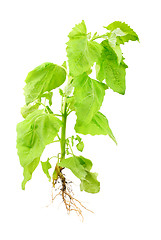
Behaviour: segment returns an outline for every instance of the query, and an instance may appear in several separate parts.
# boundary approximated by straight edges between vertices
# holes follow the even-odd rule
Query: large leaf
[[[86,173],[85,167],[84,167],[86,163],[82,160],[82,158],[75,156],[71,157],[70,157],[62,160],[59,164],[59,166],[67,168],[71,170],[75,176],[79,178],[80,179],[85,179]]]
[[[41,97],[41,95],[47,91],[50,91],[58,87],[63,84],[66,78],[66,72],[64,68],[55,64],[46,62],[48,63],[44,63],[37,67],[35,69],[28,73],[28,75],[25,81],[27,83],[26,84],[24,88],[24,92],[26,103],[27,104],[28,104]]]
[[[25,186],[28,180],[29,181],[32,177],[32,175],[34,171],[38,165],[40,160],[40,158],[35,158],[30,164],[24,167],[24,169],[23,173],[24,179],[22,183],[22,189],[25,190]]]
[[[108,134],[112,140],[116,143],[117,143],[115,138],[113,134],[111,128],[110,130],[109,124],[107,119],[101,112],[97,112],[93,117],[91,121],[87,124],[82,123],[77,120],[75,127],[75,131],[78,133],[84,134],[84,135],[88,134],[93,135],[106,135]]]
[[[98,174],[96,173],[92,173],[88,171],[87,172],[85,179],[81,180],[80,189],[82,192],[83,190],[89,193],[98,193],[100,190],[100,183],[97,179]]]
[[[87,173],[86,171],[90,171],[91,169],[93,164],[92,164],[91,160],[88,159],[81,156],[72,156],[74,157],[70,157],[62,160],[59,164],[59,166],[67,168],[71,170],[75,176],[79,178],[80,179],[85,179],[85,177]]]
[[[91,170],[93,164],[92,163],[90,160],[85,158],[81,156],[77,157],[78,156],[74,156],[66,159],[63,159],[59,164],[59,166],[68,168],[69,169],[73,172],[73,174],[81,180],[80,189],[85,191],[89,193],[95,193],[99,192],[100,188],[100,184],[97,179],[97,173],[93,173],[89,171]]]
[[[56,136],[62,124],[62,122],[52,114],[48,114],[43,112],[43,110],[37,110],[30,114],[29,114],[25,120],[17,124],[17,144],[18,154],[20,161],[21,165],[24,167],[28,165],[36,158],[40,158],[41,155],[46,145],[52,142]]]
[[[100,56],[102,48],[101,45],[96,42],[88,40],[88,36],[86,26],[84,21],[83,20],[80,24],[76,25],[68,35],[69,39],[68,43],[67,44],[67,54],[69,66],[69,71],[71,76],[76,76],[81,74],[89,70],[98,59]]]
[[[110,24],[106,27],[105,27],[106,29],[111,31],[111,32],[115,33],[120,44],[125,44],[123,43],[130,41],[128,40],[135,41],[139,41],[138,35],[137,35],[131,27],[124,22],[116,21]],[[122,30],[120,31],[117,30]]]
[[[73,84],[75,88],[74,89],[74,98],[75,102],[74,104],[76,111],[77,118],[79,122],[83,122],[86,124],[87,124],[91,121],[93,117],[97,112],[100,108],[102,104],[104,98],[105,92],[105,84],[99,82],[90,78],[86,73],[74,78],[74,80]]]
[[[105,40],[101,43],[104,48],[102,52],[102,54],[97,65],[97,79],[101,81],[102,81],[105,79],[108,86],[109,87],[115,92],[122,94],[125,94],[126,85],[125,82],[125,78],[127,65],[122,61],[121,61],[119,65],[118,62],[117,56],[113,49],[111,47],[108,41],[109,40]]]

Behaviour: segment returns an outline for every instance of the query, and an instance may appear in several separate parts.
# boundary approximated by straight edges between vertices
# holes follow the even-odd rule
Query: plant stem
[[[61,138],[60,142],[61,150],[61,157],[60,161],[62,161],[65,157],[65,153],[66,137],[66,130],[67,114],[67,106],[66,97],[63,97],[62,100],[62,119],[63,125],[61,129]]]
[[[67,146],[68,145],[71,151],[72,155],[74,155],[74,153],[70,144],[68,142]]]
[[[58,167],[58,163],[65,159],[66,145],[66,127],[68,112],[67,96],[69,96],[72,90],[71,86],[70,86],[72,79],[72,78],[68,76],[68,82],[64,91],[64,93],[62,97],[61,108],[61,114],[63,126],[61,128],[61,137],[58,136],[60,135],[57,135],[60,142],[61,153],[61,157],[59,158],[58,156],[58,161],[55,168],[53,175],[53,187],[55,187],[55,183],[60,175],[61,171],[63,168],[59,166]]]
[[[106,34],[93,36],[91,40],[91,41],[95,40],[99,38],[107,38],[108,36],[107,32]]]
[[[62,98],[62,102],[61,109],[62,119],[63,125],[61,129],[61,137],[60,141],[61,151],[61,156],[60,161],[62,161],[65,157],[66,138],[66,125],[68,113],[67,95],[68,97],[71,93],[73,88],[71,84],[71,82],[73,78],[70,76],[68,76],[68,82],[64,90],[64,96]]]

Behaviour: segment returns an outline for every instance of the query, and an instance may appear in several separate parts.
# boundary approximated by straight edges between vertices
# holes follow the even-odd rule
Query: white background
[[[161,159],[160,146],[161,126],[160,103],[161,99],[160,92],[161,85],[160,68],[160,57],[161,53],[160,46],[161,35],[160,30],[160,10],[159,1],[137,1],[118,1],[114,0],[108,1],[83,1],[57,1],[51,0],[41,1],[5,0],[0,3],[0,90],[0,104],[1,112],[0,137],[1,141],[0,150],[0,213],[1,223],[0,238],[4,240],[13,239],[58,239],[85,239],[100,238],[112,240],[137,240],[161,240]],[[83,224],[78,217],[73,214],[68,216],[61,201],[57,200],[53,206],[45,207],[51,201],[51,187],[40,167],[36,170],[31,181],[27,183],[25,192],[21,190],[22,170],[18,158],[16,148],[16,124],[22,120],[20,109],[24,104],[23,87],[27,73],[38,65],[47,61],[60,64],[66,59],[65,44],[68,40],[67,35],[75,24],[81,22],[84,18],[88,31],[103,33],[103,27],[116,20],[125,21],[136,31],[140,38],[140,42],[130,42],[123,47],[124,56],[128,66],[126,78],[127,82],[127,90],[124,96],[112,92],[108,90],[101,110],[107,117],[118,143],[117,147],[108,136],[102,136],[96,137],[84,136],[85,147],[84,156],[92,160],[94,164],[93,171],[98,171],[101,184],[101,192],[95,195],[79,192],[79,182],[73,178],[77,198],[82,201],[85,205],[95,212],[95,215],[85,211]],[[50,146],[42,156],[42,160],[46,161],[46,156],[51,152]],[[68,123],[69,128],[68,133],[72,132],[72,118]],[[55,99],[54,104],[58,104]]]

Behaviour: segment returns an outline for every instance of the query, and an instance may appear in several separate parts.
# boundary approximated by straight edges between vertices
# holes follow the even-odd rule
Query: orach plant
[[[98,193],[100,190],[100,183],[97,179],[97,173],[91,172],[92,165],[92,161],[81,155],[79,156],[75,155],[72,147],[76,144],[78,151],[82,152],[84,147],[83,139],[77,134],[104,135],[108,135],[116,144],[116,140],[109,126],[107,118],[99,111],[104,99],[105,93],[109,88],[120,94],[125,94],[125,77],[127,65],[125,64],[120,45],[130,40],[135,41],[139,41],[137,34],[126,24],[122,22],[116,21],[106,27],[106,33],[98,36],[97,32],[92,36],[88,33],[84,20],[80,24],[76,25],[68,35],[69,39],[66,50],[68,61],[64,63],[60,66],[56,64],[48,62],[44,63],[37,67],[28,74],[25,83],[24,92],[26,104],[20,111],[25,120],[17,124],[17,148],[21,166],[24,168],[23,175],[22,189],[24,190],[26,184],[32,177],[34,171],[40,162],[40,158],[44,150],[46,145],[55,142],[60,142],[60,151],[57,156],[49,157],[46,162],[41,162],[43,172],[45,173],[54,188],[59,184],[59,192],[55,197],[59,195],[61,196],[68,213],[73,210],[77,212],[77,214],[82,216],[82,203],[73,197],[70,183],[66,178],[63,172],[63,168],[68,168],[76,177],[80,179],[80,190],[90,193]],[[75,112],[77,118],[74,128],[77,135],[66,137],[67,119],[71,112]],[[62,99],[60,112],[56,114],[52,106],[53,90],[58,89]],[[50,174],[52,167],[50,161],[52,157],[57,157],[52,176]],[[95,70],[96,80],[89,76]],[[67,80],[64,90],[58,88]]]

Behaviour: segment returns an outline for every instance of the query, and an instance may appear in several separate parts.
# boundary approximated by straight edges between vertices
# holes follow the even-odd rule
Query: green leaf
[[[92,173],[87,171],[87,172],[86,176],[84,180],[81,180],[80,189],[82,192],[83,190],[89,193],[98,193],[100,190],[100,183],[97,179],[98,174],[96,173]]]
[[[49,104],[51,107],[52,103],[53,92],[47,92],[43,94],[42,93],[41,97],[44,97],[49,100]]]
[[[115,33],[117,37],[118,41],[121,44],[125,44],[123,43],[130,41],[128,40],[135,41],[139,41],[138,35],[137,35],[131,27],[124,22],[116,21],[110,24],[106,27],[105,28],[110,31]],[[122,31],[117,31],[120,30]]]
[[[37,110],[30,114],[29,114],[25,120],[17,124],[17,143],[18,155],[20,160],[20,164],[24,167],[30,164],[36,158],[40,158],[41,155],[44,149],[47,144],[52,143],[62,125],[62,122],[52,114],[48,114],[43,112],[43,110]]]
[[[78,150],[78,151],[82,152],[84,148],[84,143],[83,142],[79,142],[76,146]]]
[[[79,178],[81,180],[80,189],[90,193],[95,193],[99,192],[100,188],[100,184],[97,179],[97,175],[98,174],[89,172],[91,170],[92,166],[92,162],[88,159],[85,158],[81,156],[77,157],[78,156],[74,156],[66,159],[63,159],[58,165],[62,167],[65,167],[71,170],[75,176]]]
[[[53,182],[53,186],[56,186],[54,184],[55,180],[57,180],[59,176],[58,171],[57,172],[55,168],[52,176]]]
[[[21,113],[24,118],[25,118],[31,113],[38,109],[40,105],[39,103],[34,103],[33,105],[29,104],[30,105],[25,105],[25,106],[21,108]]]
[[[77,120],[78,118],[79,122],[84,122],[87,124],[91,121],[93,117],[97,112],[100,108],[102,104],[104,98],[105,92],[105,84],[99,82],[90,78],[86,73],[74,78],[73,84],[75,88],[74,89],[74,95],[75,103],[74,105],[76,109]]]
[[[26,103],[27,105],[37,99],[41,97],[41,95],[47,91],[50,91],[58,87],[63,84],[66,78],[66,72],[64,68],[55,64],[51,63],[43,63],[30,72],[29,73],[25,81],[26,83],[25,87],[24,88],[24,92]]]
[[[86,171],[90,171],[93,165],[91,160],[88,159],[83,157],[84,156],[79,156],[79,160],[81,164],[84,168]]]
[[[102,54],[97,65],[97,79],[101,81],[103,81],[105,78],[108,87],[110,87],[113,91],[121,94],[125,94],[126,85],[125,82],[125,78],[127,65],[126,65],[122,60],[120,64],[118,64],[117,56],[113,49],[111,47],[108,41],[109,40],[105,40],[101,43],[104,48],[102,52]]]
[[[60,167],[64,167],[70,169],[77,178],[81,179],[85,179],[86,174],[87,174],[86,170],[90,170],[92,166],[92,162],[88,159],[85,158],[81,156],[77,157],[78,156],[74,156],[72,157],[71,157],[64,159],[58,164]]]
[[[83,135],[89,134],[94,136],[95,135],[106,135],[108,134],[113,141],[117,144],[116,140],[113,134],[111,128],[110,130],[109,124],[107,119],[101,112],[97,112],[93,117],[91,121],[87,124],[81,123],[77,120],[75,127],[75,131],[78,133],[85,134]]]
[[[81,22],[81,23],[75,26],[68,36],[69,40],[67,44],[67,54],[69,66],[69,72],[71,76],[77,76],[89,70],[98,59],[100,57],[102,49],[101,45],[96,42],[88,40],[88,36],[86,27],[84,21]]]
[[[82,138],[78,135],[77,134],[75,140],[78,140],[80,143],[82,140]]]
[[[62,160],[58,165],[61,167],[65,167],[71,170],[75,176],[79,178],[80,179],[84,179],[86,175],[86,172],[83,166],[80,162],[80,161],[79,157],[73,156],[74,157],[70,157]]]
[[[59,88],[59,92],[60,96],[64,97],[64,93],[62,89]]]
[[[31,163],[24,167],[24,169],[23,173],[24,179],[22,183],[22,190],[25,190],[25,186],[28,180],[29,181],[32,177],[32,175],[39,163],[40,159],[41,158],[35,158]]]
[[[66,97],[70,96],[71,92],[72,94],[73,88],[73,87],[71,83],[69,83],[65,86],[64,91],[64,96]]]
[[[51,177],[49,173],[49,169],[53,168],[52,167],[49,161],[49,157],[46,162],[42,162],[41,160],[42,169],[44,173],[45,173],[49,180],[50,181],[51,181]]]
[[[84,37],[82,36],[87,36],[87,30],[84,20],[81,20],[83,21],[79,24],[76,24],[75,26],[69,34],[68,36],[70,39],[75,38]]]
[[[130,40],[134,41],[138,40],[139,41],[138,35],[125,23],[124,23],[117,21],[109,25],[110,26],[104,27],[108,30],[110,30],[110,33],[108,33],[108,37],[109,43],[111,47],[114,51],[116,54],[118,58],[118,61],[119,65],[122,59],[122,53],[121,49],[120,44],[124,44],[124,43],[129,41]]]
[[[117,40],[117,35],[113,32],[112,32],[109,37],[108,40],[111,47],[113,49],[117,56],[118,60],[118,63],[119,65],[123,57],[122,55],[122,51],[120,45]]]
[[[75,111],[76,110],[74,104],[75,104],[75,100],[73,96],[67,98],[67,102],[68,106],[71,111]]]

